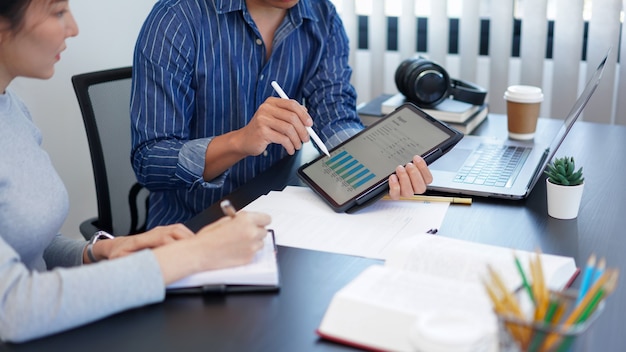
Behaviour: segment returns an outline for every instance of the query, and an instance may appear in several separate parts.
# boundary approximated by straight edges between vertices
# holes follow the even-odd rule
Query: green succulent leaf
[[[559,173],[559,174],[556,175],[558,183],[563,185],[568,186],[570,182],[569,181],[567,177],[565,177],[565,175]]]
[[[566,172],[569,176],[570,175],[574,172],[574,168],[575,166],[572,158],[571,161],[571,162],[566,163]]]
[[[582,184],[584,180],[582,167],[576,171],[574,157],[561,157],[563,158],[558,158],[549,163],[544,171],[548,177],[549,181],[556,184],[568,186],[572,186]]]

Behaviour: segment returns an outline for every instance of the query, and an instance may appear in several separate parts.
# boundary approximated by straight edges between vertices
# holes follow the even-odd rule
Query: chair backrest
[[[86,130],[94,175],[97,201],[98,217],[94,225],[98,228],[116,235],[133,234],[145,230],[145,223],[147,208],[147,190],[138,184],[130,162],[131,137],[130,132],[130,116],[129,112],[131,87],[132,67],[114,69],[88,73],[72,76],[72,82],[79,104]]]

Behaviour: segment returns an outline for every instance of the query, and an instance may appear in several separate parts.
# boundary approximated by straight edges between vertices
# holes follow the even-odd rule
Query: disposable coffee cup
[[[508,86],[503,98],[507,101],[507,122],[509,138],[521,140],[529,140],[534,138],[541,105],[543,98],[543,94],[541,88],[533,86],[521,85]]]

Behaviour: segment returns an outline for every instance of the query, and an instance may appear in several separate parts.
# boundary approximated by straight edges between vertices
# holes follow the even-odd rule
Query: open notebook
[[[466,136],[450,151],[429,166],[434,179],[428,189],[441,192],[511,199],[522,199],[527,197],[541,176],[546,164],[551,160],[594,92],[600,82],[610,48],[570,111],[562,126],[549,145],[538,144],[531,141],[517,141],[509,139],[500,139],[488,136]]]

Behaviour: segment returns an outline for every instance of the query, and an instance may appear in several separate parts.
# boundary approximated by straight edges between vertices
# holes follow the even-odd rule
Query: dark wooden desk
[[[223,351],[344,351],[350,348],[317,339],[315,331],[333,294],[376,260],[284,247],[278,247],[282,284],[280,293],[231,295],[222,297],[168,297],[164,303],[128,311],[89,325],[50,337],[19,345],[0,345],[0,351],[70,351],[74,350],[97,351]],[[585,171],[586,184],[579,216],[573,220],[556,220],[547,215],[545,200],[545,184],[541,181],[525,201],[509,201],[475,198],[471,206],[451,206],[438,235],[453,237],[529,250],[540,246],[544,252],[573,256],[579,265],[584,264],[591,253],[606,257],[609,266],[618,267],[626,274],[626,187],[623,183],[623,170],[626,163],[626,126],[605,125],[578,121],[557,154],[573,155]],[[577,342],[576,349],[582,351],[617,351],[626,349],[626,335],[622,326],[626,315],[626,288],[623,282],[608,300],[606,308],[589,332]],[[281,189],[287,184],[300,184],[292,172],[302,161],[313,157],[310,151],[286,160],[229,196],[236,207],[240,208],[271,189]],[[505,134],[505,122],[502,116],[491,116],[475,133]],[[216,204],[187,223],[195,230],[223,214]],[[541,131],[553,131],[561,121],[541,119],[539,127]]]

